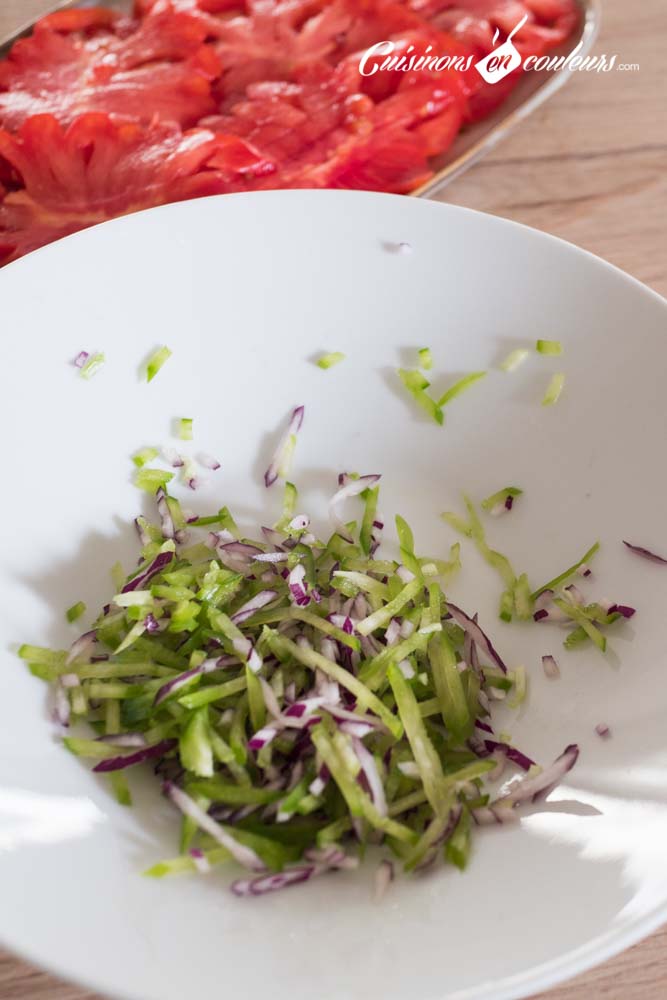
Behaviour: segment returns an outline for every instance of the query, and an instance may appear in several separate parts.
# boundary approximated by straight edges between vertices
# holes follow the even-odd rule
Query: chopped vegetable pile
[[[308,516],[299,512],[295,485],[285,483],[282,517],[255,539],[243,538],[227,507],[208,517],[190,515],[156,478],[156,521],[136,518],[142,561],[129,575],[114,567],[115,592],[92,625],[66,652],[25,645],[19,651],[32,673],[52,684],[56,717],[62,726],[86,721],[89,731],[63,739],[71,752],[94,763],[94,771],[109,775],[119,802],[132,802],[126,776],[132,767],[149,761],[181,819],[181,855],[150,868],[152,877],[187,871],[205,872],[231,858],[249,872],[231,886],[238,895],[256,895],[293,885],[330,871],[354,867],[365,845],[381,845],[408,871],[425,869],[440,858],[463,869],[468,861],[473,826],[513,822],[517,807],[546,793],[575,763],[579,750],[574,744],[544,770],[495,731],[490,705],[499,698],[516,707],[526,694],[526,670],[508,667],[479,621],[450,600],[446,588],[461,565],[458,542],[446,561],[418,554],[411,528],[400,515],[395,519],[401,561],[377,557],[384,523],[377,511],[379,475],[342,474],[329,508],[336,530],[325,540],[313,534]],[[534,595],[513,576],[512,605],[524,617],[570,617],[581,640],[598,641],[598,624],[633,613],[633,608],[585,606],[572,585],[557,596],[553,588],[582,567],[580,562]],[[487,545],[471,503],[468,523],[460,522],[481,547]],[[493,783],[506,765],[526,774],[502,788]],[[392,880],[394,864],[384,857],[378,872],[378,892]],[[486,501],[492,507],[522,493],[509,486]],[[345,502],[362,503],[356,520],[344,520]],[[292,414],[287,439],[304,417],[301,406]],[[81,602],[67,613],[71,621],[86,610]],[[141,463],[136,476],[161,472]],[[557,673],[554,657],[546,657],[545,669]],[[155,456],[145,448],[140,461],[151,462]]]
[[[522,57],[539,56],[565,42],[581,19],[577,0],[516,0],[509,6],[496,0],[453,3],[446,0],[203,0],[136,0],[131,16],[103,7],[61,10],[39,20],[30,36],[18,40],[0,66],[0,265],[56,239],[99,222],[151,206],[213,194],[273,188],[356,188],[404,193],[415,190],[434,175],[433,159],[447,150],[461,129],[489,115],[505,100],[523,74],[522,68],[489,85],[474,66],[505,40],[525,14],[525,23],[512,39]],[[386,40],[392,42],[395,68],[379,68],[387,54],[369,56],[361,73],[361,58],[370,47]],[[461,68],[439,68],[424,61],[450,56]],[[410,68],[409,59],[422,59],[421,67]]]

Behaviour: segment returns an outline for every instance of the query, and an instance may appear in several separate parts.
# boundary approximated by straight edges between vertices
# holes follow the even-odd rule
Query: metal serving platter
[[[456,177],[493,149],[515,127],[545,102],[565,84],[572,73],[568,69],[554,71],[524,73],[522,79],[507,100],[492,115],[462,131],[449,149],[434,161],[435,174],[428,182],[412,192],[412,196],[431,197],[438,193]],[[580,43],[579,55],[583,57],[591,51],[599,30],[601,19],[601,0],[579,0],[582,14],[578,33],[557,49],[551,50],[550,55],[565,55]],[[0,58],[5,57],[14,42],[32,31],[34,21],[27,24],[8,38],[0,39]],[[92,5],[80,0],[65,0],[52,5],[51,11],[71,7]],[[130,5],[128,0],[106,0],[108,6],[126,10]]]

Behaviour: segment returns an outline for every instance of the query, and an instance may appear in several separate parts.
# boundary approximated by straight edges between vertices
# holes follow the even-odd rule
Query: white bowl
[[[631,945],[667,917],[667,758],[664,627],[667,571],[627,552],[622,538],[667,552],[664,377],[667,365],[666,302],[630,278],[572,246],[497,218],[414,199],[349,192],[278,192],[198,201],[120,219],[38,252],[0,272],[4,341],[0,379],[3,419],[3,545],[0,575],[1,696],[0,755],[0,940],[38,964],[115,997],[149,1000],[236,994],[246,1000],[507,999],[545,988]],[[252,901],[229,894],[230,872],[156,882],[140,876],[149,863],[176,854],[178,821],[149,774],[131,778],[137,806],[124,810],[86,767],[58,746],[45,711],[45,690],[15,657],[19,641],[65,646],[73,637],[62,610],[81,598],[95,611],[111,593],[107,567],[136,558],[131,518],[142,501],[131,484],[130,454],[142,445],[168,443],[174,417],[194,416],[194,447],[218,455],[223,467],[189,503],[199,511],[227,503],[247,526],[272,520],[280,504],[279,489],[267,493],[260,477],[285,414],[299,402],[307,407],[294,470],[304,506],[322,523],[338,471],[382,472],[381,510],[409,518],[422,553],[444,554],[455,536],[437,515],[460,504],[462,489],[479,499],[511,482],[526,491],[511,515],[488,524],[491,538],[537,585],[574,561],[598,538],[603,544],[586,590],[639,608],[631,623],[610,628],[610,655],[588,648],[566,654],[558,627],[505,625],[497,621],[498,580],[466,543],[463,574],[452,590],[487,625],[509,662],[526,664],[531,682],[528,703],[504,723],[520,747],[545,764],[574,741],[582,756],[564,785],[514,829],[481,831],[468,872],[446,869],[396,882],[382,904],[372,902],[372,867]],[[444,428],[428,423],[401,389],[394,371],[424,345],[432,348],[436,389],[469,370],[489,369],[488,377],[450,405]],[[508,350],[539,338],[563,340],[562,358],[531,357],[512,375],[497,370]],[[68,363],[81,349],[106,351],[107,365],[88,383]],[[163,342],[174,354],[150,386],[138,375],[142,358]],[[556,407],[539,405],[553,372],[566,372],[566,387]],[[323,373],[311,359],[325,349],[345,351],[346,362]],[[546,680],[539,661],[544,652],[558,656],[562,678]],[[593,731],[598,722],[609,723],[613,736],[604,742]],[[394,252],[399,241],[410,243],[412,254]]]

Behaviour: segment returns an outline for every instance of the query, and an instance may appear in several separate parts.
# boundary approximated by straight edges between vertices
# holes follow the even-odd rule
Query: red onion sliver
[[[192,819],[200,829],[207,833],[228,850],[234,859],[244,867],[256,872],[265,871],[266,867],[264,863],[256,853],[250,848],[241,844],[230,835],[189,796],[182,789],[170,782],[166,782],[164,786],[164,792],[182,813]]]
[[[573,767],[579,755],[579,747],[575,743],[567,747],[563,752],[551,765],[535,776],[528,776],[515,784],[493,805],[514,805],[527,800],[535,800],[548,794]]]
[[[363,743],[358,737],[353,737],[352,742],[355,752],[360,762],[363,774],[365,775],[373,802],[380,816],[387,816],[387,806],[383,783],[373,756]]]
[[[653,552],[648,549],[631,543],[627,541],[623,540],[623,544],[634,553],[648,560],[659,564],[663,564],[667,565],[667,559]]]
[[[273,590],[265,590],[260,592],[240,607],[231,617],[231,622],[238,626],[251,617],[254,613],[263,608],[274,600],[279,596],[277,591]]]
[[[221,465],[219,461],[207,453],[201,452],[197,456],[197,460],[201,466],[212,471],[216,471],[220,469]]]
[[[135,753],[106,759],[99,762],[93,769],[96,773],[106,773],[121,770],[154,758],[163,756],[177,746],[177,740],[171,739],[147,747],[139,748]]]
[[[507,674],[507,667],[480,626],[457,606],[447,602],[447,609],[455,620],[465,632],[469,634],[473,642],[500,668],[503,673]]]
[[[354,541],[350,537],[339,511],[339,507],[345,500],[358,495],[378,482],[382,476],[375,474],[361,476],[355,480],[351,479],[336,492],[329,502],[329,515],[334,524],[339,535],[349,542]]]
[[[542,658],[542,663],[545,675],[549,678],[554,679],[560,677],[560,671],[557,663],[555,659],[552,655],[544,655]]]
[[[304,406],[299,406],[293,410],[287,430],[278,447],[264,476],[265,484],[267,488],[274,484],[279,477],[287,474],[288,470],[285,466],[293,449],[292,439],[295,443],[296,436],[301,428],[304,416]]]
[[[394,866],[392,862],[388,860],[383,860],[378,866],[375,877],[375,897],[376,901],[380,901],[384,896],[389,886],[395,877]]]

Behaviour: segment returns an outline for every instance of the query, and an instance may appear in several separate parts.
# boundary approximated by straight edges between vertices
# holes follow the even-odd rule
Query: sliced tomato
[[[135,25],[126,20],[112,23],[117,32],[109,30],[109,22],[100,15],[97,21],[62,16],[90,13],[86,10],[61,12],[45,19],[38,25],[33,35],[16,43],[6,61],[0,64],[0,121],[6,128],[17,129],[29,115],[51,113],[66,123],[83,112],[97,110],[145,120],[155,116],[187,126],[194,123],[214,108],[210,82],[219,74],[220,66],[212,47],[203,43],[206,32],[195,17],[184,12],[156,14]]]
[[[167,10],[180,10],[195,11],[205,14],[248,14],[248,9],[244,0],[135,0],[134,9],[136,15],[142,17],[149,13],[159,12]]]
[[[0,194],[0,267],[30,252],[87,227],[90,223],[78,223],[66,220],[61,221],[57,218],[40,217],[35,208],[30,202],[23,203],[16,199],[3,201]]]
[[[495,44],[501,44],[526,14],[529,20],[513,38],[514,45],[524,57],[532,54],[539,55],[548,49],[563,43],[579,23],[581,12],[576,0],[411,0],[411,9],[435,25],[452,34],[476,50],[482,56],[493,50],[496,28],[501,33]]]
[[[0,244],[12,258],[60,235],[133,211],[178,200],[243,188],[253,176],[267,176],[276,166],[239,137],[219,136],[204,128],[183,133],[177,125],[156,120],[149,124],[116,120],[102,113],[87,113],[65,127],[51,115],[35,116],[27,120],[16,135],[0,129],[0,176],[11,179],[0,206]]]
[[[119,13],[109,8],[101,7],[88,7],[57,11],[45,16],[36,22],[34,31],[51,30],[65,33],[80,32],[85,32],[102,28],[112,29],[123,19]]]
[[[400,194],[407,193],[424,183],[434,174],[429,165],[424,145],[419,136],[395,127],[384,132],[378,132],[341,146],[327,162],[319,167],[304,171],[293,179],[290,186],[374,190]]]

